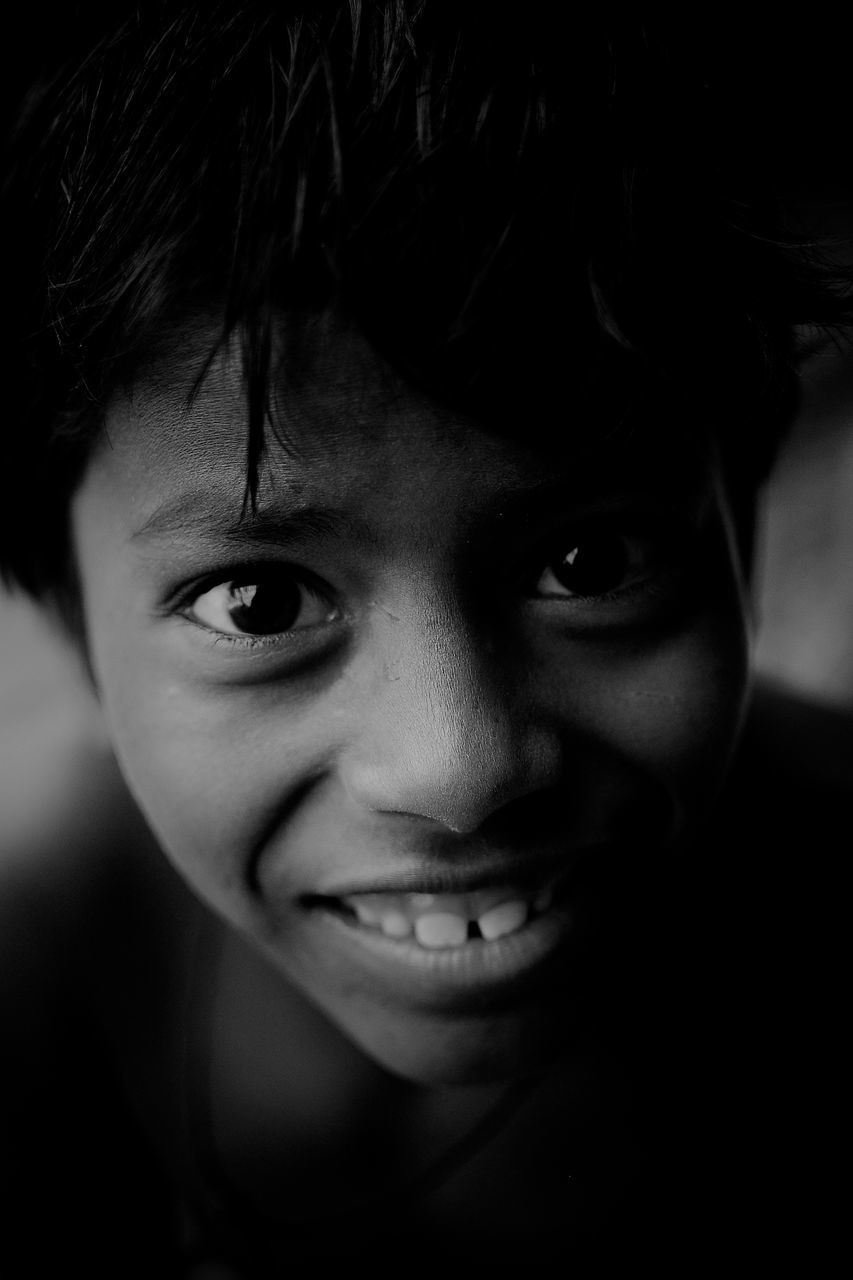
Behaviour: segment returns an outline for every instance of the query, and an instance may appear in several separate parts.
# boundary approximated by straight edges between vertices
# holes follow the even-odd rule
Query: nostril
[[[515,796],[491,812],[482,824],[478,833],[491,844],[517,847],[522,844],[549,843],[565,831],[569,817],[568,809],[570,802],[565,790],[556,785]],[[578,803],[574,798],[571,802],[571,819],[576,822],[578,815]]]
[[[351,765],[342,775],[346,792],[356,803],[374,813],[390,814],[432,822],[457,836],[470,836],[480,831],[528,840],[535,833],[551,831],[557,826],[562,795],[552,788],[553,778],[543,780],[536,770],[527,768],[521,751],[487,762],[482,756],[446,755],[415,750],[407,753],[401,750],[395,757],[367,765]]]

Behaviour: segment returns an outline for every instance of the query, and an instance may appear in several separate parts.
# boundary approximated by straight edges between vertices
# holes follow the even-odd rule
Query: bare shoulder
[[[0,1273],[53,1275],[62,1256],[87,1258],[86,1274],[157,1275],[155,1256],[165,1256],[167,1202],[143,1117],[143,1086],[169,1097],[160,1063],[167,1047],[176,930],[169,930],[173,886],[164,892],[151,839],[123,784],[107,744],[80,724],[61,734],[54,729],[34,755],[18,736],[18,756],[2,782],[10,802],[0,813],[0,1182],[7,1214],[0,1249]],[[91,1206],[98,1205],[98,1230],[93,1236]]]
[[[73,910],[75,898],[85,885],[95,849],[104,841],[117,785],[94,699],[74,650],[35,608],[19,598],[0,597],[0,640],[3,660],[0,669],[0,910],[8,929],[16,917],[55,896],[64,900],[66,913]]]
[[[28,708],[26,715],[6,716],[0,727],[0,1007],[34,1019],[46,1030],[63,1026],[63,1018],[43,1015],[45,1010],[63,1003],[94,1006],[108,998],[109,990],[141,964],[146,947],[167,948],[176,911],[186,910],[182,889],[162,855],[127,789],[97,717],[78,707],[64,706],[38,717]]]
[[[108,1106],[104,1078],[108,1071],[109,1009],[131,1011],[134,1000],[116,1004],[115,989],[125,986],[128,959],[137,943],[133,936],[127,861],[131,832],[131,812],[108,749],[89,734],[71,735],[62,743],[57,739],[37,766],[42,804],[20,794],[0,835],[0,1024],[5,1042],[0,1075],[5,1099],[15,1098],[28,1119],[16,1142],[17,1114],[2,1113],[18,1160],[23,1162],[33,1132],[41,1131],[43,1144],[52,1145],[54,1133],[70,1135],[70,1117],[60,1103],[59,1080],[100,1080],[87,1103],[90,1117]]]

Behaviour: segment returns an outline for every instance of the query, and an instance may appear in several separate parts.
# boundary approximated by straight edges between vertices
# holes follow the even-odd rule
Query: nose
[[[419,816],[461,835],[474,832],[494,813],[516,799],[553,786],[560,768],[557,738],[532,714],[506,661],[497,661],[494,645],[485,644],[461,624],[459,618],[430,616],[381,624],[386,641],[374,651],[372,678],[364,683],[365,696],[359,700],[358,724],[339,765],[346,793],[371,811]]]

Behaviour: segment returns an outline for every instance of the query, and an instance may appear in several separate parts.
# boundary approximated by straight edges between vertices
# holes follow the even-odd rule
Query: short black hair
[[[344,0],[313,3],[159,0],[138,4],[74,4],[62,33],[21,52],[3,191],[7,411],[0,438],[4,493],[0,532],[0,566],[7,580],[39,596],[60,596],[70,574],[66,511],[111,397],[194,311],[217,314],[222,342],[237,334],[244,353],[248,400],[247,483],[251,491],[264,442],[277,313],[337,306],[405,376],[499,432],[617,431],[662,412],[661,403],[684,406],[683,431],[712,423],[732,474],[749,494],[763,473],[791,401],[794,324],[835,324],[847,305],[808,249],[780,233],[776,205],[715,128],[713,92],[647,21],[612,17],[605,5],[570,19],[561,5],[535,0],[505,11],[482,0]]]

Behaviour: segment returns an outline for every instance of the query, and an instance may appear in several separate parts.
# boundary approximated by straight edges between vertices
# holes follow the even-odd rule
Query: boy
[[[756,1070],[748,1033],[755,988],[751,810],[739,818],[745,856],[719,874],[733,840],[721,794],[741,732],[749,694],[747,574],[753,496],[792,401],[794,322],[837,320],[833,297],[727,205],[728,187],[706,188],[700,140],[692,165],[656,52],[637,30],[588,23],[565,40],[545,6],[500,23],[486,6],[389,3],[344,5],[156,4],[64,33],[60,71],[29,88],[14,133],[7,188],[14,325],[6,474],[38,476],[41,515],[33,528],[26,493],[6,495],[3,549],[10,578],[59,611],[79,646],[102,710],[110,750],[86,762],[84,800],[46,843],[64,848],[7,893],[10,1014],[10,1255],[24,1276],[74,1258],[89,1275],[277,1275],[319,1260],[391,1259],[407,1270],[631,1258],[695,1269],[754,1225],[743,1249],[762,1248],[777,1185],[754,1202],[738,1173],[761,1145],[738,1112]],[[757,811],[761,785],[739,764]]]

